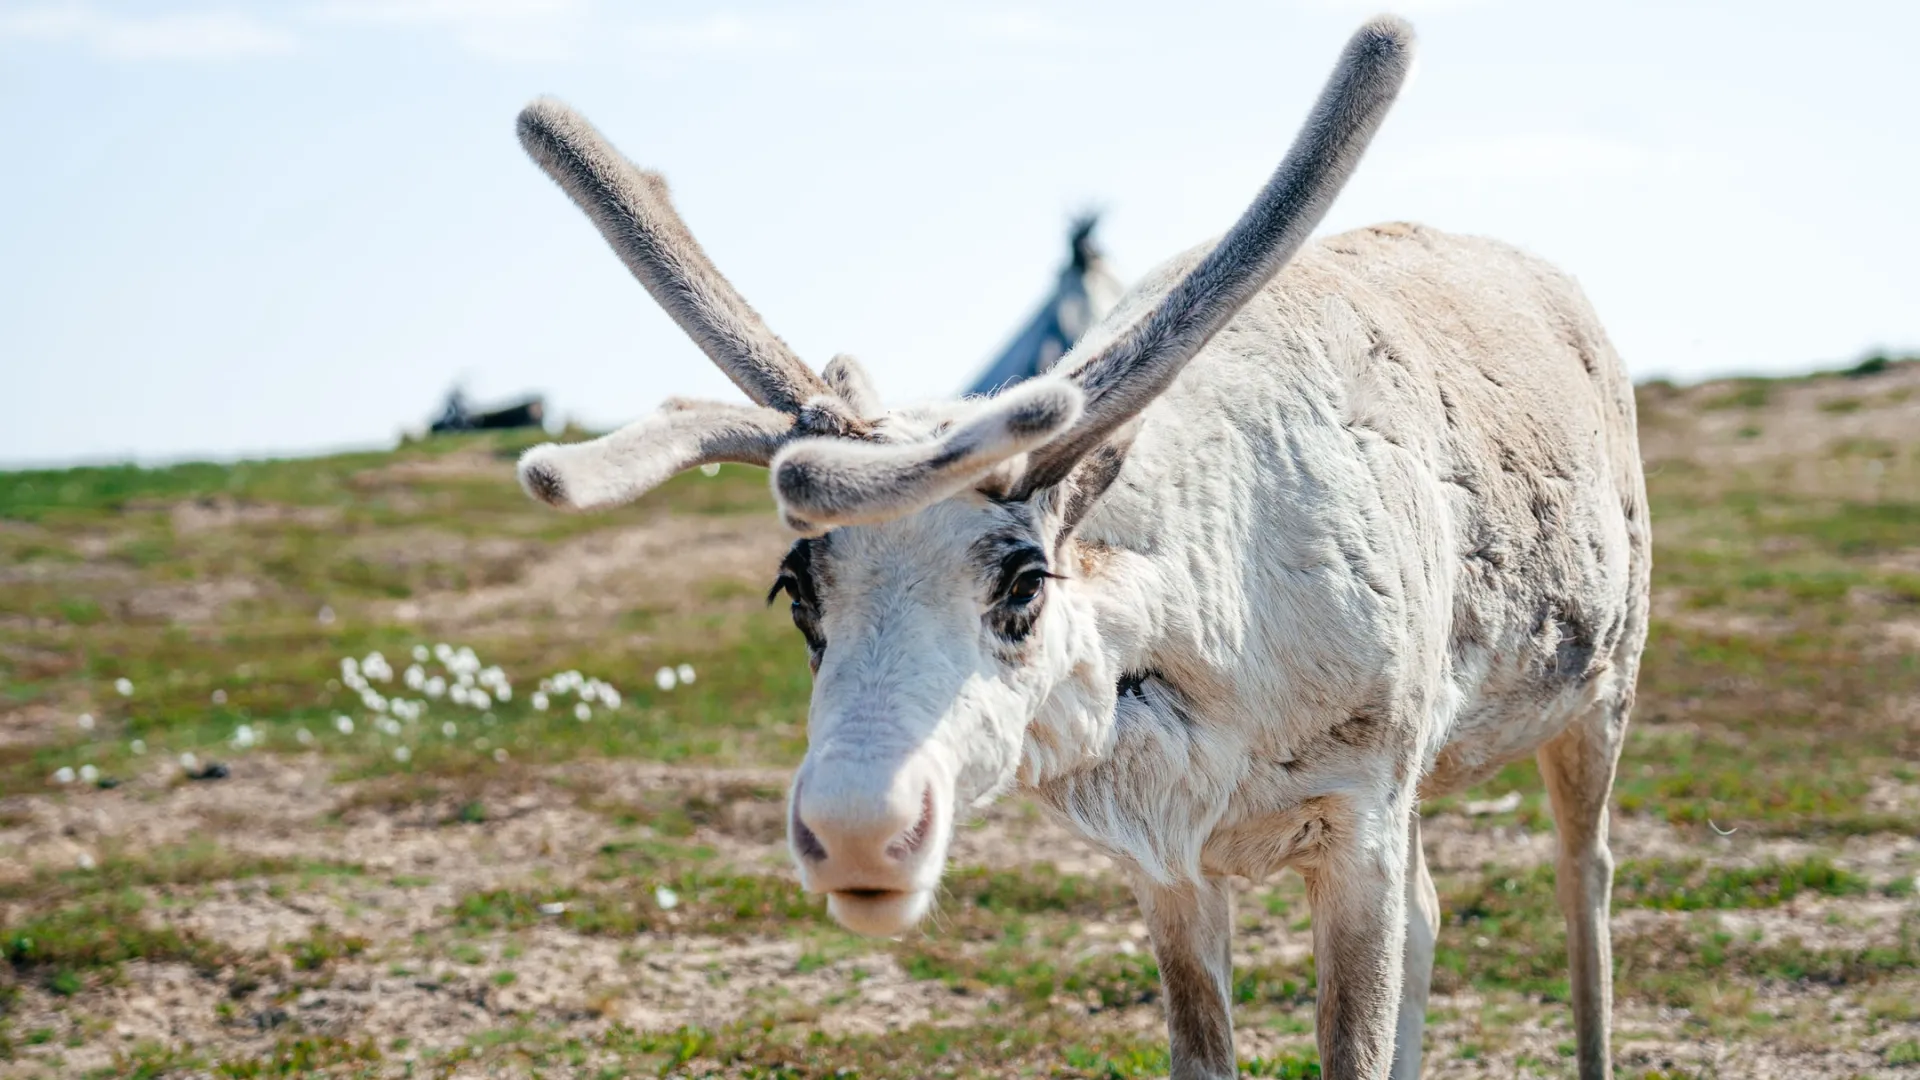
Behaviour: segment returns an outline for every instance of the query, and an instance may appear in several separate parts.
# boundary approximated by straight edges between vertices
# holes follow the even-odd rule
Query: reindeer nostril
[[[934,805],[932,789],[930,785],[923,791],[922,812],[919,819],[912,829],[888,846],[886,852],[889,857],[899,861],[919,850],[927,838],[933,825]]]
[[[791,830],[794,845],[801,857],[809,861],[816,862],[824,861],[827,857],[827,852],[819,838],[801,819],[796,805],[791,821]]]

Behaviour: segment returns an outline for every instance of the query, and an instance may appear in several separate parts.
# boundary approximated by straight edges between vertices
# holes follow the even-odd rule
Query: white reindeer
[[[1112,855],[1131,875],[1163,978],[1175,1078],[1232,1076],[1229,874],[1258,879],[1290,865],[1303,875],[1312,910],[1321,1062],[1327,1077],[1416,1076],[1439,907],[1420,847],[1418,800],[1471,786],[1521,754],[1537,755],[1559,829],[1558,895],[1567,921],[1580,1076],[1609,1075],[1608,799],[1648,620],[1649,533],[1631,387],[1595,316],[1571,279],[1507,246],[1399,223],[1362,229],[1301,249],[1387,112],[1411,63],[1411,30],[1384,16],[1355,34],[1290,153],[1233,229],[1154,272],[1051,373],[990,398],[887,412],[855,362],[839,356],[816,377],[716,272],[672,210],[659,177],[637,170],[564,105],[536,101],[519,118],[523,145],[587,213],[642,284],[757,406],[672,402],[661,412],[591,443],[531,449],[520,465],[523,486],[552,505],[592,509],[631,500],[686,467],[723,460],[768,466],[782,516],[801,535],[778,571],[815,669],[807,752],[790,792],[789,841],[802,880],[849,929],[885,936],[909,929],[933,904],[957,816],[1019,786]]]

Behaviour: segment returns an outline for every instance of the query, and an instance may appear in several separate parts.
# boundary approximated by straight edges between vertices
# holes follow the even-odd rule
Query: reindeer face
[[[1074,633],[1073,600],[1051,562],[1050,538],[1036,502],[999,502],[973,495],[951,498],[907,517],[878,525],[845,527],[793,545],[774,588],[790,597],[795,624],[806,638],[816,675],[809,722],[809,750],[793,785],[789,817],[790,849],[808,890],[827,893],[834,918],[855,931],[887,935],[906,930],[926,912],[942,872],[957,814],[1006,790],[1014,780],[1029,722],[1055,687],[1088,659],[1091,637]]]

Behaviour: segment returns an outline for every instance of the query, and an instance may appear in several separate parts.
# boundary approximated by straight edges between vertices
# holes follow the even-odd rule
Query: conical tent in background
[[[1074,221],[1070,236],[1071,261],[1061,270],[1055,290],[1000,355],[978,376],[966,392],[979,395],[991,394],[1049,369],[1118,301],[1124,289],[1091,239],[1098,216],[1087,216]]]

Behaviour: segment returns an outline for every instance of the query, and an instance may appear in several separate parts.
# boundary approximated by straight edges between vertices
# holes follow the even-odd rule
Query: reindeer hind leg
[[[1572,1003],[1575,1016],[1578,1076],[1583,1080],[1604,1080],[1611,1076],[1610,1041],[1612,971],[1609,922],[1613,861],[1608,842],[1609,822],[1608,803],[1632,698],[1630,682],[1625,692],[1604,698],[1538,751],[1538,762],[1550,798],[1559,838],[1555,890],[1566,921]]]

